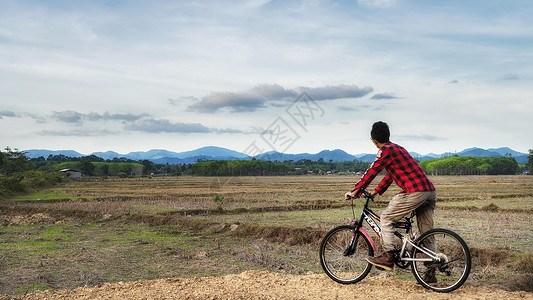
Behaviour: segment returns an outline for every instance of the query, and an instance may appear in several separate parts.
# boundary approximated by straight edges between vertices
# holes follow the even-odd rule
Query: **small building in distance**
[[[77,170],[71,169],[63,169],[59,171],[63,173],[64,173],[67,178],[81,178],[82,176],[82,172]]]

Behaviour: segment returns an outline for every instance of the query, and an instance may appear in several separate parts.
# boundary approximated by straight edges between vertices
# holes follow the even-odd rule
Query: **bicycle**
[[[418,283],[427,289],[439,292],[450,292],[460,287],[468,278],[471,267],[471,258],[470,251],[466,243],[459,235],[448,229],[436,228],[425,232],[418,237],[416,231],[410,238],[402,235],[396,229],[395,234],[402,242],[401,249],[396,249],[394,263],[399,268],[406,269],[410,266],[412,272]],[[380,217],[368,207],[370,200],[375,201],[368,191],[364,190],[363,195],[366,200],[359,219],[355,220],[354,198],[352,198],[352,210],[354,219],[348,218],[352,225],[342,225],[334,228],[327,233],[321,243],[319,252],[321,265],[326,274],[335,281],[342,284],[353,284],[365,278],[369,273],[373,265],[366,261],[367,256],[374,256],[376,246],[373,240],[363,226],[363,220],[381,237],[381,229],[375,220],[380,221]],[[395,228],[406,230],[404,234],[409,235],[412,227],[412,218],[416,215],[414,211],[395,224]]]

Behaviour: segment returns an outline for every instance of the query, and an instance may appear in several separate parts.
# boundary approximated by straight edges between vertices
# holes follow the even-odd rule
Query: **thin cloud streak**
[[[106,111],[102,114],[97,113],[93,112],[87,114],[81,113],[71,110],[66,110],[58,112],[52,112],[52,118],[62,122],[71,123],[80,123],[84,120],[95,121],[107,121],[111,120],[116,121],[126,121],[130,122],[138,120],[146,117],[150,117],[150,115],[146,113],[138,114],[112,114]]]
[[[418,135],[399,135],[395,138],[401,141],[439,141],[450,140],[447,138],[445,138],[437,136],[426,134],[422,134]]]
[[[118,135],[121,133],[117,131],[113,131],[106,129],[74,129],[70,130],[43,130],[39,132],[39,135],[48,136],[53,136],[74,137],[98,137],[112,135]]]
[[[380,93],[382,94],[377,94],[373,95],[370,99],[375,100],[383,100],[398,99],[398,97],[391,93]]]
[[[151,119],[145,119],[130,123],[124,126],[124,129],[130,131],[138,131],[150,133],[209,133],[213,131],[205,126],[201,124],[197,123],[191,123],[175,122],[168,120],[163,119],[159,120]]]

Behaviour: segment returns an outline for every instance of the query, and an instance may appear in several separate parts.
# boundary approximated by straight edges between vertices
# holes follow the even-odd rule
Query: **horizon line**
[[[78,150],[66,149],[53,150],[49,149],[31,149],[19,150],[16,148],[12,148],[10,149],[23,152],[32,151],[51,151],[55,152],[68,151],[73,151],[83,156],[87,156],[94,155],[94,153],[100,153],[113,152],[124,156],[129,154],[138,152],[145,153],[156,150],[166,151],[178,154],[186,152],[190,152],[210,147],[233,151],[252,158],[269,153],[278,153],[286,155],[297,155],[304,154],[315,155],[325,151],[330,151],[330,152],[338,150],[345,152],[347,154],[355,156],[361,155],[365,155],[376,154],[374,153],[359,153],[353,154],[339,148],[333,149],[326,149],[313,153],[304,152],[292,153],[281,152],[273,150],[264,152],[256,155],[249,155],[239,151],[219,146],[205,146],[194,149],[182,151],[179,152],[160,148],[155,148],[148,150],[142,151],[144,150],[131,151],[127,153],[120,153],[113,150],[99,151],[94,151],[89,154],[85,154],[77,151]],[[431,152],[423,154],[415,151],[407,151],[410,153],[415,153],[421,156],[427,156],[431,154],[436,155],[454,154],[462,152],[466,150],[475,149],[480,149],[486,151],[495,150],[503,148],[507,148],[515,152],[520,153],[524,155],[528,155],[530,153],[517,151],[507,146],[505,147],[492,148],[488,148],[472,147],[466,148],[460,151],[455,150],[453,151],[446,151],[441,153],[437,153]]]

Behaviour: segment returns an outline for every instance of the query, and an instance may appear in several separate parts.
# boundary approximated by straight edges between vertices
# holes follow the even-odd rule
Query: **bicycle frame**
[[[369,225],[380,238],[382,237],[381,229],[376,221],[380,222],[380,216],[373,212],[368,206],[369,200],[373,200],[373,198],[368,191],[364,190],[363,193],[366,200],[359,219],[357,222],[349,217],[350,222],[355,225],[354,232],[350,246],[346,251],[350,251],[354,249],[357,244],[358,237],[357,232],[358,232],[364,235],[368,238],[374,251],[376,251],[376,247],[374,241],[368,233],[362,226],[364,220]],[[404,242],[403,243],[398,255],[398,260],[409,262],[413,261],[426,262],[431,262],[440,260],[436,253],[426,248],[427,247],[421,248],[415,244],[412,240],[404,236],[397,231],[393,233]],[[407,244],[427,255],[430,258],[419,258],[417,259],[404,256]],[[409,217],[404,221],[400,221],[395,224],[395,228],[405,229],[407,234],[410,230],[412,225]],[[352,203],[352,210],[353,208],[353,201]]]

